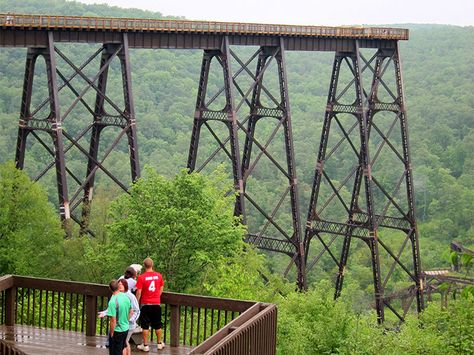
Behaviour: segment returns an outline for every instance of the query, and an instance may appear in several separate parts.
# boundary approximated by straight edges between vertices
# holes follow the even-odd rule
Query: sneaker
[[[139,344],[138,346],[137,344],[137,349],[140,350],[144,352],[149,352],[150,350],[150,349],[149,345]]]
[[[161,342],[157,344],[157,346],[158,350],[162,350],[165,346],[164,342]]]

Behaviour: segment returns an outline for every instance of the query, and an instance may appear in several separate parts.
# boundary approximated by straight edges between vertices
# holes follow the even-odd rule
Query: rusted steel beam
[[[285,48],[282,40],[277,47],[260,47],[245,63],[235,52],[229,50],[230,54],[240,67],[233,76],[225,69],[230,57],[219,50],[204,52],[201,71],[188,159],[188,169],[202,171],[220,151],[224,152],[231,161],[235,186],[238,196],[236,206],[248,201],[264,219],[264,225],[257,227],[249,226],[249,234],[246,240],[263,249],[283,253],[290,256],[297,268],[298,287],[303,290],[306,286],[304,249],[300,227],[300,218],[291,121],[291,114],[286,71]],[[263,208],[258,196],[252,196],[248,191],[248,179],[264,155],[269,160],[286,181],[282,186],[283,193],[275,198],[271,208]],[[238,136],[230,134],[219,137],[215,130],[209,125],[209,121],[218,121],[229,125],[226,113],[227,107],[233,107],[235,112],[236,130],[244,136],[245,140],[241,164],[240,158],[233,147],[238,143]],[[206,101],[208,78],[212,60],[216,60],[224,70],[224,87]],[[204,126],[220,146],[197,168],[199,140],[206,131],[201,131]],[[271,63],[276,63],[279,92],[276,96],[268,90],[263,80]],[[276,139],[278,132],[282,132],[286,155],[286,164],[281,164],[268,148]],[[260,134],[261,120],[276,121],[277,123],[270,134],[266,133],[263,141],[256,140],[256,132]],[[291,212],[292,226],[285,225],[276,218],[281,210],[288,207]],[[223,110],[210,109],[211,105],[223,92],[226,96],[226,104]],[[246,73],[250,78],[249,88],[242,88],[235,79],[242,73]],[[240,96],[240,100],[236,105],[228,97],[228,93],[236,89]],[[244,208],[240,210],[236,209],[236,214],[241,216],[244,223],[248,219]],[[266,107],[261,100],[262,93],[269,98],[271,107]],[[270,226],[276,229],[276,236],[269,237],[265,235]],[[248,66],[257,58],[255,74]],[[239,120],[243,110],[246,118]]]
[[[356,41],[353,51],[336,53],[331,79],[326,112],[315,171],[315,175],[307,219],[305,237],[305,246],[308,253],[312,238],[316,235],[323,248],[309,264],[309,268],[313,268],[321,259],[323,255],[327,253],[339,269],[336,284],[335,298],[339,296],[342,289],[345,270],[349,262],[351,239],[356,238],[363,240],[369,249],[372,265],[375,305],[379,322],[383,322],[385,308],[403,320],[412,299],[408,299],[402,310],[387,302],[384,296],[384,290],[392,277],[395,267],[401,268],[406,274],[415,291],[416,305],[419,312],[423,309],[423,296],[418,239],[415,217],[412,171],[409,153],[406,113],[398,45],[393,49],[379,48],[369,61],[365,59],[360,52],[361,44]],[[396,157],[401,172],[399,180],[391,182],[390,190],[372,169],[384,148]],[[344,144],[346,148],[354,153],[354,168],[345,177],[335,176],[332,168],[330,158],[337,153]],[[379,231],[380,227],[390,228],[405,234],[400,237],[401,244],[390,245],[389,240],[385,240]],[[390,111],[395,117],[384,132],[374,121],[374,116],[383,111]],[[347,212],[347,217],[330,215],[324,210],[332,203],[339,203],[339,210]],[[347,85],[339,88],[339,74],[343,65],[352,78]],[[362,74],[364,70],[373,74],[370,89],[365,89],[362,85]],[[327,153],[330,134],[335,127],[339,132],[338,140],[331,150]],[[375,155],[369,155],[369,147],[372,135],[382,138],[375,145]],[[390,260],[390,267],[381,274],[381,253]],[[330,187],[332,195],[322,197],[320,187],[324,182]],[[400,127],[401,144],[391,137],[397,123]],[[388,94],[387,102],[379,101],[379,88],[383,88]],[[404,251],[408,252],[411,248],[411,263],[405,262],[401,257]],[[343,114],[355,118],[356,123],[340,120],[338,116]],[[344,187],[352,192],[349,203],[341,192]],[[356,126],[359,130],[358,142],[350,137]],[[356,97],[352,104],[343,103],[354,99],[348,96],[350,87]],[[393,75],[396,80],[389,86],[386,79],[387,75]],[[342,245],[334,242],[338,236],[344,237]],[[337,252],[341,253],[338,261],[333,254]],[[343,181],[337,186],[333,181]],[[387,70],[391,66],[392,74]],[[352,181],[352,187],[347,186]]]
[[[122,34],[120,44],[104,44],[102,49],[97,51],[78,67],[60,50],[54,46],[53,35],[50,31],[48,37],[48,46],[44,48],[29,48],[27,57],[16,153],[16,163],[18,168],[23,169],[27,146],[26,141],[29,134],[36,138],[54,159],[36,178],[41,179],[52,167],[56,166],[57,183],[61,217],[65,220],[70,218],[81,225],[81,233],[93,233],[88,227],[90,206],[95,175],[99,168],[113,181],[125,191],[129,190],[126,184],[122,183],[113,173],[104,167],[103,162],[125,135],[128,141],[131,171],[131,181],[135,181],[140,175],[136,132],[135,113],[131,88],[131,78],[130,61],[128,53],[128,38],[126,33]],[[32,81],[38,56],[42,56],[46,59],[49,95],[35,110],[31,109]],[[124,90],[124,109],[119,108],[120,104],[116,103],[105,94],[105,88],[109,67],[114,57],[120,60]],[[62,127],[63,122],[80,102],[94,117],[92,124],[88,124],[77,136],[73,137]],[[66,166],[65,155],[72,147],[78,148],[88,159],[87,171],[85,179],[80,179]],[[107,126],[113,126],[121,129],[114,141],[104,151],[101,157],[97,156],[101,131]],[[58,91],[67,86],[76,97],[70,106],[66,107],[60,118],[58,114],[59,110]],[[102,52],[101,65],[97,74],[91,78],[84,74],[83,69]],[[55,54],[61,57],[75,72],[67,78],[55,66]],[[82,97],[91,89],[96,91],[96,106],[94,111]],[[92,133],[89,151],[79,144],[79,140],[92,129]],[[87,84],[82,90],[76,90],[70,81],[77,76],[81,77]],[[53,139],[53,147],[37,134],[35,130],[46,131]],[[36,117],[44,106],[49,103],[50,113],[47,119]],[[68,194],[68,180],[69,176],[77,185],[70,200]],[[82,202],[84,206],[82,218],[71,214]],[[113,108],[115,115],[105,112],[103,107],[105,101]],[[59,87],[55,73],[64,81]],[[64,137],[71,142],[68,146],[64,146],[63,141]],[[84,196],[80,202],[78,198],[82,191]],[[94,84],[99,78],[99,85]]]
[[[17,145],[15,159],[17,168],[22,169],[24,165],[24,161],[26,149],[26,142],[28,135],[36,130],[41,130],[45,131],[50,135],[52,142],[52,147],[48,150],[54,155],[54,164],[56,168],[56,176],[60,215],[62,220],[66,220],[70,218],[70,213],[66,172],[67,171],[65,159],[63,139],[62,116],[60,116],[60,106],[58,93],[57,76],[53,34],[49,31],[46,36],[46,48],[29,48],[27,53],[21,110],[19,122]],[[49,98],[49,113],[46,119],[39,119],[31,113],[31,98],[33,94],[33,79],[36,63],[39,56],[41,56],[45,59],[46,67],[46,74]],[[46,145],[41,139],[41,144]],[[36,123],[43,123],[39,125]]]
[[[243,35],[228,35],[230,45],[251,46],[278,46],[282,38],[286,51],[350,51],[354,50],[352,39],[340,38],[330,38],[294,37],[282,35],[272,35],[266,36],[241,34]],[[172,33],[151,33],[138,32],[129,34],[129,48],[154,49],[189,49],[218,50],[225,36],[220,34]],[[47,43],[46,31],[35,29],[20,29],[0,28],[0,47],[45,47]],[[56,43],[120,43],[122,34],[118,32],[67,30],[60,31],[51,29]],[[397,40],[391,39],[360,39],[360,48],[384,48],[391,49],[395,48]]]

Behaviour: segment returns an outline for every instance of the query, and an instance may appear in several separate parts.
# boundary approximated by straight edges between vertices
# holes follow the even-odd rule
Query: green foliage
[[[305,294],[299,293],[290,294],[278,304],[279,313],[278,328],[278,354],[285,354],[444,354],[470,354],[474,352],[474,299],[470,294],[466,297],[450,302],[449,309],[440,309],[438,304],[430,304],[420,317],[408,316],[405,322],[397,329],[388,330],[375,324],[375,316],[372,312],[368,313],[357,314],[352,311],[350,304],[345,297],[334,301],[330,284],[323,282],[318,284],[316,290],[312,290]]]
[[[473,261],[473,256],[466,253],[463,253],[461,256],[461,263],[464,267],[468,268],[472,267]]]
[[[452,251],[449,256],[449,258],[451,265],[456,266],[458,265],[459,261],[459,256],[457,252],[453,251]]]
[[[262,254],[258,254],[251,246],[247,246],[245,250],[242,250],[231,257],[220,257],[215,266],[207,266],[201,287],[193,291],[193,293],[206,294],[216,297],[220,297],[247,300],[256,300],[264,302],[274,302],[280,299],[280,295],[287,294],[294,290],[294,285],[290,284],[278,275],[271,274],[265,266],[265,258]]]
[[[325,354],[340,353],[346,345],[347,340],[353,328],[355,317],[347,304],[340,300],[333,301],[332,285],[328,282],[322,282],[317,285],[317,288],[306,293],[292,293],[278,305],[279,314],[278,329],[278,349],[280,354]]]
[[[61,254],[61,247],[64,234],[57,213],[54,208],[48,201],[46,193],[39,184],[32,182],[24,172],[17,170],[11,161],[0,165],[0,273],[5,274],[17,274],[47,277],[57,275],[59,266],[53,256]]]
[[[465,287],[464,287],[461,292],[461,297],[468,299],[470,297],[474,297],[474,287],[473,285],[469,285]]]
[[[108,284],[110,280],[118,278],[123,272],[127,266],[131,264],[133,260],[124,259],[122,251],[127,249],[126,245],[119,242],[114,243],[113,248],[107,240],[95,239],[87,237],[79,237],[75,236],[64,241],[63,248],[63,253],[58,262],[62,265],[60,273],[56,277],[62,279],[95,283]]]
[[[459,354],[470,354],[474,353],[474,298],[469,295],[458,300],[450,302],[449,307],[445,309],[439,309],[439,306],[431,305],[423,314],[421,318],[421,322],[427,334],[436,334],[440,337],[445,347],[440,353]]]
[[[184,170],[173,179],[168,180],[150,168],[146,168],[146,177],[139,179],[130,190],[130,194],[121,196],[111,207],[112,222],[108,225],[111,248],[102,252],[111,252],[120,250],[122,257],[127,260],[141,261],[148,256],[153,258],[157,269],[164,274],[168,289],[181,291],[199,284],[204,268],[215,266],[221,257],[232,257],[243,247],[242,240],[245,229],[233,215],[233,207],[234,195],[224,197],[225,193],[231,189],[222,171],[215,171],[209,178],[197,173],[189,174]],[[128,246],[124,249],[115,247],[118,242]]]

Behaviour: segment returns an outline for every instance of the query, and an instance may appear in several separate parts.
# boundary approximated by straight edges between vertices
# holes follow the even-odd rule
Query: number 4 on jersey
[[[148,290],[151,292],[154,292],[156,289],[155,285],[155,281],[152,281],[149,286]]]

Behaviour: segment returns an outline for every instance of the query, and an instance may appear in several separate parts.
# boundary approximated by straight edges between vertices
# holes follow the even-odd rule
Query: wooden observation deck
[[[108,354],[108,350],[105,346],[108,332],[108,321],[97,317],[97,312],[106,308],[110,294],[107,286],[95,284],[53,280],[7,275],[0,278],[0,354]],[[276,305],[255,302],[232,300],[164,292],[162,296],[164,349],[158,352],[163,355],[204,354],[274,354],[276,350]],[[151,341],[151,350],[156,351],[156,341]]]

